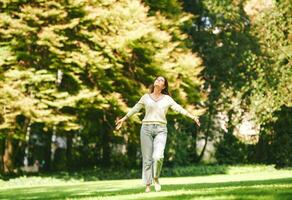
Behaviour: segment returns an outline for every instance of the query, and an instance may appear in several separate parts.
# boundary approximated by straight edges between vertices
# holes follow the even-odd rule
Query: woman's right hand
[[[196,123],[199,128],[201,124],[200,123],[199,119],[195,117],[194,119],[193,119],[195,123]]]
[[[120,119],[118,118],[117,117],[115,122],[117,123],[115,123],[116,125],[116,130],[119,130],[123,123],[126,119],[126,117],[124,117]]]

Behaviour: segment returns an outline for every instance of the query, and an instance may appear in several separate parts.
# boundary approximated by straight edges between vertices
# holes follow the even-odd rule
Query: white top
[[[140,111],[142,107],[144,107],[146,112],[143,121],[142,119],[142,123],[155,124],[159,123],[160,124],[167,124],[166,115],[167,112],[169,107],[173,110],[180,113],[193,119],[196,117],[190,113],[181,106],[174,101],[172,97],[168,95],[164,95],[157,100],[154,100],[148,93],[143,95],[133,108],[132,107],[126,115],[126,117],[129,117],[136,113]]]

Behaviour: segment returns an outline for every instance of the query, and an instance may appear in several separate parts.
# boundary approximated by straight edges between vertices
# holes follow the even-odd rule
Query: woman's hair
[[[170,95],[169,91],[168,90],[168,79],[167,81],[166,77],[162,76],[158,76],[154,79],[154,83],[155,81],[158,77],[160,77],[164,78],[165,82],[164,83],[165,88],[160,92],[163,94]],[[154,84],[151,84],[150,87],[150,92],[151,94],[154,90]]]

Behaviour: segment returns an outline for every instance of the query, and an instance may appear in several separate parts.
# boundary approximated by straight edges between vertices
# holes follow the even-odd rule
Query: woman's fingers
[[[200,127],[200,121],[197,119],[194,120],[196,124]]]
[[[120,119],[116,121],[116,130],[118,130],[122,125],[123,121],[124,120]]]
[[[120,129],[119,128],[119,125],[116,124],[116,130]]]
[[[116,126],[120,120],[120,118],[118,116],[115,121]]]
[[[124,118],[120,118],[118,116],[115,121],[116,129],[115,127],[116,130],[120,129],[120,128],[122,125],[124,121]]]
[[[116,126],[116,130],[119,130],[122,124],[123,123],[120,123]]]

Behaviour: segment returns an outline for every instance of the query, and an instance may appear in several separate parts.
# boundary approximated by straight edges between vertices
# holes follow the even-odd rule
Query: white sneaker
[[[161,185],[159,183],[155,182],[154,183],[154,187],[156,192],[162,191],[161,190]]]

